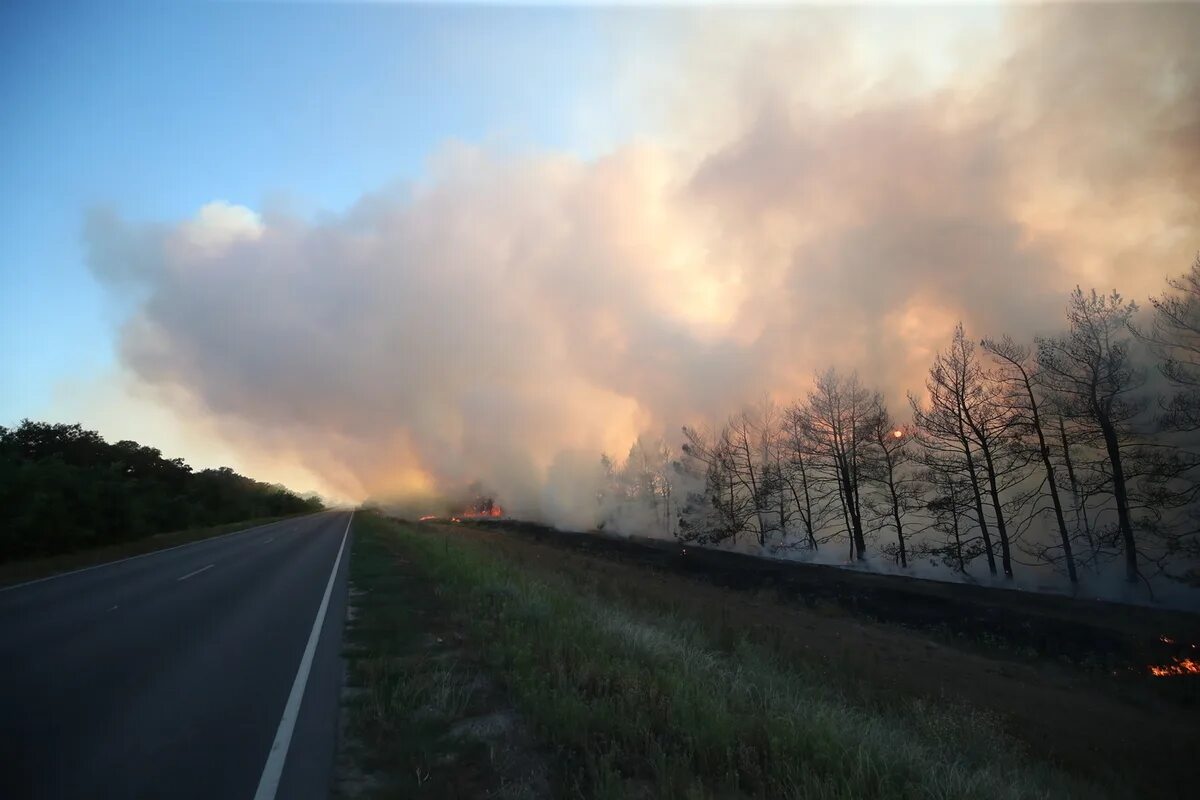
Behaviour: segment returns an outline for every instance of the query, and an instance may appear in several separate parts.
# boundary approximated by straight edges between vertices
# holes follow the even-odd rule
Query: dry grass
[[[358,535],[392,538],[438,589],[439,598],[459,608],[492,673],[502,681],[540,738],[560,754],[555,763],[561,794],[586,797],[953,798],[1103,797],[1100,787],[1082,785],[1028,755],[989,718],[973,711],[914,700],[877,707],[842,693],[809,666],[790,663],[744,637],[668,609],[633,608],[601,592],[530,573],[468,542],[449,542],[432,533],[376,519],[363,519]]]

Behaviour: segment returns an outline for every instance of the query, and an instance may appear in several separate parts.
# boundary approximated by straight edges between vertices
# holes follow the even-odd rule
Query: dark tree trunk
[[[899,558],[901,566],[907,567],[907,558],[906,547],[899,508],[899,504],[894,487],[892,488],[892,508],[894,520],[896,528],[899,552]]]
[[[959,514],[957,508],[957,497],[952,494],[952,503],[955,504],[951,511],[952,526],[955,543],[955,551],[960,573],[965,574],[966,571],[962,548],[959,519]]]
[[[1110,421],[1105,417],[1099,420],[1107,451],[1112,467],[1113,492],[1117,507],[1119,528],[1125,552],[1126,582],[1135,583],[1139,580],[1136,543],[1133,532],[1125,477],[1117,434]]]
[[[1084,533],[1093,556],[1095,552],[1095,546],[1091,535],[1086,506],[1081,496],[1070,452],[1069,444],[1063,420],[1061,415],[1058,419],[1059,431],[1063,450],[1064,462],[1067,472],[1073,499],[1076,522],[1076,530]]]
[[[899,559],[901,566],[907,567],[907,556],[900,510],[900,502],[895,482],[895,468],[890,454],[885,450],[885,455],[887,470],[887,483],[889,490],[891,509],[897,535]]]
[[[853,524],[854,542],[857,553],[856,556],[857,560],[865,560],[866,548],[857,488],[857,486],[853,486],[851,490],[851,519]]]
[[[844,499],[844,509],[848,522],[848,526],[851,536],[851,555],[858,560],[865,560],[865,542],[858,503],[856,488],[853,484],[848,464],[844,456],[838,458],[837,469]]]
[[[997,575],[997,570],[992,541],[985,516],[974,459],[969,444],[965,438],[962,441],[968,468],[968,475],[971,485],[974,503],[983,540],[990,574]]]
[[[1039,411],[1037,400],[1028,376],[1022,368],[1024,384],[1030,404],[1032,423],[1037,436],[1039,453],[1042,460],[1058,526],[1070,582],[1077,585],[1078,581],[1071,544],[1057,485],[1054,467],[1050,455],[1050,450],[1045,437]]]
[[[807,472],[802,457],[798,457],[798,463],[804,488],[805,518],[805,523],[809,540],[814,551],[818,550],[813,527],[813,513],[810,489],[807,476]]]
[[[985,461],[985,468],[987,473],[990,497],[995,514],[998,535],[1000,539],[1002,563],[1002,567],[1006,578],[1012,579],[1013,575],[1010,547],[1006,524],[999,495],[994,464],[989,447],[983,445],[982,450]]]
[[[853,525],[851,520],[850,507],[850,501],[847,494],[842,475],[840,464],[836,466],[837,472],[837,484],[843,512],[844,523],[847,531],[849,542],[849,553],[848,558],[853,560],[855,553],[855,542]]]

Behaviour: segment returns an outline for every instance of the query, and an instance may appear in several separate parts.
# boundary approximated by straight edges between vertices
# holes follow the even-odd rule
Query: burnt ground
[[[469,524],[436,526],[446,533],[480,541],[527,568],[552,572],[636,605],[671,607],[766,642],[789,657],[817,662],[842,684],[871,697],[922,696],[993,716],[1033,753],[1083,777],[1104,776],[1136,797],[1189,797],[1196,789],[1200,747],[1200,676],[1153,678],[1147,667],[1181,657],[1196,657],[1200,636],[1200,615],[1065,597],[858,572],[825,566],[782,562],[667,542],[570,533],[513,521],[477,521]]]
[[[1089,669],[1101,670],[1119,678],[1140,678],[1148,674],[1148,666],[1169,663],[1176,658],[1200,659],[1200,615],[1174,610],[991,587],[864,572],[824,565],[789,562],[662,540],[614,537],[595,534],[564,532],[529,523],[499,520],[472,523],[587,553],[695,577],[712,584],[742,591],[773,591],[783,600],[804,604],[831,603],[855,615],[962,640],[962,644],[1012,650],[1014,654],[1065,661]],[[1200,702],[1200,695],[1177,691],[1181,700]],[[1156,682],[1178,688],[1182,682]]]

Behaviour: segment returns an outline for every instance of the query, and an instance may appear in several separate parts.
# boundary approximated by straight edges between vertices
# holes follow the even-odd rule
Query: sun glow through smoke
[[[628,74],[614,78],[613,95],[646,119],[645,132],[584,158],[569,153],[447,143],[430,161],[426,175],[408,187],[367,195],[348,211],[315,219],[215,202],[175,225],[140,225],[97,211],[85,231],[92,269],[116,294],[141,298],[121,337],[121,364],[148,386],[171,389],[185,418],[203,416],[249,452],[271,453],[322,478],[339,497],[402,499],[424,513],[478,481],[513,515],[570,525],[591,525],[602,452],[623,453],[640,434],[671,437],[684,424],[720,419],[758,397],[800,397],[815,370],[833,364],[862,372],[900,409],[960,318],[971,331],[1031,333],[1060,318],[1063,297],[1080,278],[1142,298],[1189,262],[1199,229],[1200,152],[1190,131],[1200,130],[1200,54],[1190,36],[1198,10],[1167,5],[1141,8],[1014,8],[960,16],[905,11],[904,25],[936,27],[933,43],[878,45],[897,13],[700,11],[680,17],[671,48],[633,62],[655,95],[655,110],[640,105]],[[1151,91],[1170,76],[1172,93]]]

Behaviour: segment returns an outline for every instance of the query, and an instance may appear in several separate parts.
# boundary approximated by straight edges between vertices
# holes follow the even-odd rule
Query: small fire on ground
[[[497,504],[490,498],[481,498],[455,515],[462,519],[499,518],[504,517],[504,512],[501,506]]]
[[[1200,661],[1190,658],[1175,658],[1171,664],[1159,665],[1151,665],[1149,668],[1152,675],[1158,677],[1188,675],[1193,675],[1200,674]]]
[[[504,509],[492,499],[481,497],[462,509],[448,516],[430,514],[419,517],[420,522],[443,520],[447,519],[453,523],[459,523],[465,520],[488,519],[497,519],[505,517]]]

